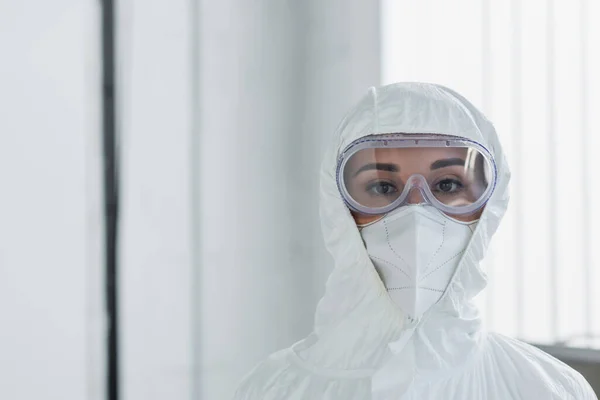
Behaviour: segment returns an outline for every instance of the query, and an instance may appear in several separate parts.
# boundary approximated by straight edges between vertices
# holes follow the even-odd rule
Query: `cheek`
[[[452,215],[451,217],[457,220],[464,222],[470,222],[476,220],[480,218],[483,212],[483,208],[473,214],[467,215]]]
[[[359,225],[363,225],[374,221],[380,218],[380,216],[374,215],[368,215],[360,214],[355,212],[351,212],[356,224]]]

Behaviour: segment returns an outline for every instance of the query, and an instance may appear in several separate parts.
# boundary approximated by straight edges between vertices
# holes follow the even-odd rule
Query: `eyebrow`
[[[431,171],[432,170],[438,169],[450,166],[464,166],[466,161],[460,158],[450,158],[448,159],[444,159],[438,160],[432,163],[430,167]]]
[[[384,163],[370,163],[364,165],[355,172],[354,177],[355,177],[360,173],[364,171],[371,170],[379,170],[391,172],[399,172],[399,168],[396,164]]]

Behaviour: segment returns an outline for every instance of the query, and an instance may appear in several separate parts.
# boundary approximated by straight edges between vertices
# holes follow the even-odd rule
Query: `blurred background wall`
[[[318,212],[318,171],[322,152],[343,113],[367,88],[380,82],[379,11],[377,2],[290,2],[228,0],[217,2],[152,2],[130,1],[121,3],[119,28],[123,103],[123,240],[122,269],[124,398],[137,399],[192,398],[228,399],[240,378],[266,355],[298,340],[310,332],[315,308],[331,265],[321,239]]]
[[[318,211],[318,173],[324,148],[344,112],[366,89],[380,81],[379,40],[379,11],[377,2],[318,1],[227,0],[219,2],[201,2],[199,10],[198,106],[199,130],[197,174],[198,234],[198,284],[196,330],[200,339],[198,349],[200,363],[196,383],[202,398],[228,398],[234,382],[266,354],[295,342],[311,331],[314,309],[322,293],[331,262],[321,239]]]
[[[14,2],[2,0],[0,7],[0,398],[20,400],[39,399],[104,399],[104,361],[103,265],[100,170],[100,108],[99,23],[96,2],[71,0]]]
[[[346,109],[374,84],[421,79],[445,84],[465,94],[495,122],[516,176],[511,208],[486,261],[491,286],[479,299],[489,328],[550,346],[544,348],[581,369],[591,381],[598,372],[595,333],[600,330],[599,254],[594,242],[600,214],[593,207],[600,195],[591,183],[599,145],[593,111],[600,103],[600,80],[592,73],[599,65],[600,31],[592,22],[600,10],[592,1],[569,2],[556,0],[538,4],[465,0],[451,4],[441,1],[290,1],[120,0],[116,2],[118,124],[120,156],[119,305],[121,396],[124,400],[229,399],[241,377],[269,353],[288,346],[310,333],[315,308],[332,263],[322,244],[318,214],[318,172],[323,151]],[[0,113],[0,399],[104,399],[105,339],[101,133],[100,2],[61,0],[50,3],[31,0],[19,2],[0,1]],[[539,173],[540,165],[555,172],[558,182]],[[565,158],[555,158],[558,149],[569,149]]]
[[[600,3],[584,0],[572,2],[555,0],[540,2],[461,0],[453,4],[434,0],[420,1],[382,1],[382,81],[386,83],[402,80],[430,81],[442,83],[459,91],[481,108],[496,127],[512,170],[510,206],[484,262],[490,283],[479,299],[488,328],[533,342],[566,342],[599,346],[597,334],[600,330],[600,296],[595,288],[600,282],[600,248],[596,247],[600,223],[600,213],[594,205],[600,203],[600,188],[589,184],[591,177],[600,167],[600,160],[595,155],[600,147],[599,122],[594,113],[600,105],[600,80],[595,72],[600,69],[600,26],[594,22],[600,14]],[[423,21],[427,21],[427,29],[419,30]]]

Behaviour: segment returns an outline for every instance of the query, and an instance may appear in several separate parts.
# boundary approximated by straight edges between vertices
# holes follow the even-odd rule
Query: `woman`
[[[509,171],[493,126],[477,109],[461,96],[446,88],[431,84],[405,83],[373,88],[351,111],[338,128],[331,151],[326,155],[321,174],[321,220],[326,244],[335,261],[335,267],[327,283],[326,292],[318,306],[313,333],[288,349],[275,353],[253,370],[240,385],[235,398],[241,400],[325,399],[329,400],[466,399],[597,399],[592,390],[580,374],[558,360],[527,344],[482,329],[479,313],[472,300],[486,285],[486,275],[478,265],[507,207]]]

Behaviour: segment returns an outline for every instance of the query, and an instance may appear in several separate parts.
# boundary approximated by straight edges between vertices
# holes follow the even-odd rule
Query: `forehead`
[[[373,163],[384,163],[395,164],[401,168],[419,168],[423,167],[428,168],[434,161],[451,158],[458,158],[465,159],[468,149],[455,147],[434,147],[430,148],[387,148],[365,149],[359,151],[352,156],[347,165],[351,170],[355,170],[366,164]]]

